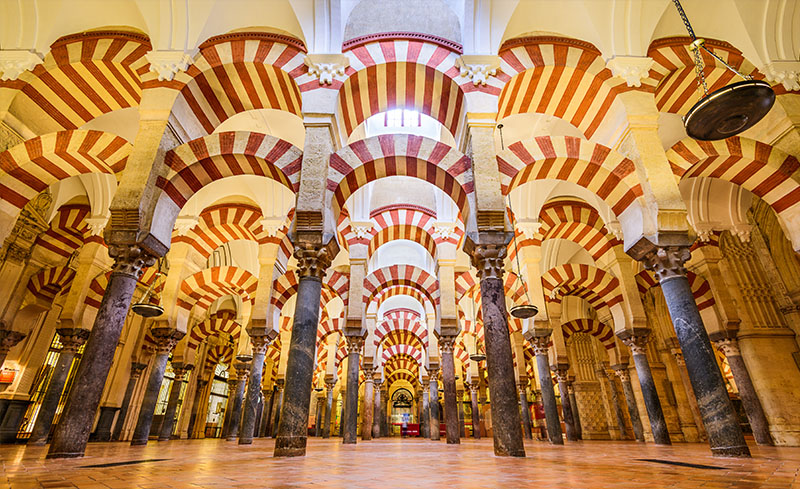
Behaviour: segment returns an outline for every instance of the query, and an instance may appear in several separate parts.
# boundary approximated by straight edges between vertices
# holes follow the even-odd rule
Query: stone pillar
[[[143,446],[147,444],[153,419],[158,396],[163,380],[168,358],[174,347],[185,334],[169,327],[159,327],[150,329],[156,343],[156,355],[152,364],[138,419],[131,442],[131,446]]]
[[[99,412],[98,419],[94,433],[90,437],[91,441],[106,442],[111,440],[111,431],[113,422],[119,408],[110,406],[101,406]]]
[[[129,380],[127,384],[120,410],[116,420],[112,437],[112,441],[119,441],[126,420],[130,405],[131,398],[137,382],[140,377],[143,370],[148,366],[144,363],[132,362],[131,367]]]
[[[643,240],[632,247],[629,253],[643,262],[646,268],[654,273],[661,286],[684,358],[689,376],[708,436],[712,454],[718,456],[749,457],[750,452],[730,400],[711,345],[696,304],[684,266],[691,256],[689,246],[674,246],[658,247]]]
[[[324,426],[322,436],[324,438],[330,438],[331,434],[332,413],[333,409],[333,390],[335,386],[335,382],[326,382],[326,406],[325,413]]]
[[[480,431],[480,411],[478,403],[478,390],[479,386],[478,382],[473,382],[469,384],[471,401],[472,417],[473,434],[473,438],[478,439],[481,437]]]
[[[460,434],[457,402],[456,397],[455,372],[454,354],[453,351],[455,340],[455,336],[447,336],[441,335],[439,339],[442,367],[441,371],[444,390],[444,410],[446,430],[446,439],[448,444],[460,444]]]
[[[280,420],[283,401],[285,379],[276,379],[277,390],[274,395],[275,399],[273,402],[273,410],[272,433],[271,437],[276,438],[278,434],[278,429]]]
[[[324,418],[325,402],[325,397],[322,395],[318,395],[317,400],[315,420],[314,429],[314,436],[318,437],[322,437],[323,427],[322,427]]]
[[[518,383],[520,401],[520,405],[522,414],[523,432],[526,439],[532,439],[531,415],[527,395],[527,385],[528,381],[527,377],[521,376]],[[477,396],[474,401],[477,403]]]
[[[155,263],[155,259],[139,246],[109,244],[109,255],[116,259],[89,338],[82,355],[92,361],[82,362],[77,371],[58,426],[55,432],[46,458],[82,457],[84,453],[94,419],[113,360],[137,281],[143,269]]]
[[[238,376],[229,371],[229,376],[226,382],[228,386],[228,395],[225,408],[225,414],[222,427],[220,434],[220,438],[226,439],[229,432],[232,417],[234,400],[238,385]]]
[[[577,441],[577,434],[574,422],[574,416],[572,411],[571,402],[569,395],[567,386],[568,378],[568,367],[562,366],[558,366],[553,369],[559,386],[559,390],[562,403],[562,415],[563,415],[567,439],[569,441]]]
[[[577,439],[582,440],[582,426],[578,409],[578,405],[576,401],[576,397],[575,392],[573,385],[574,380],[574,376],[569,376],[568,380],[566,384],[570,401],[570,406],[573,417],[573,422],[575,427]]]
[[[4,362],[10,349],[17,345],[20,341],[26,337],[26,334],[8,329],[5,329],[5,325],[0,321],[0,370],[2,370]]]
[[[391,436],[391,432],[392,430],[390,420],[390,411],[389,406],[390,400],[388,394],[388,386],[384,386],[382,394],[381,412],[382,428],[382,436],[387,437]]]
[[[668,428],[664,416],[660,400],[646,353],[649,336],[649,330],[633,331],[625,331],[619,335],[624,344],[630,348],[633,356],[634,362],[650,424],[655,444],[667,445],[671,444]]]
[[[347,377],[347,395],[343,423],[343,444],[357,444],[357,439],[358,405],[360,353],[364,343],[364,338],[360,336],[345,336],[348,354]]]
[[[42,445],[46,444],[57,408],[67,380],[70,369],[77,352],[89,336],[90,330],[78,328],[58,328],[58,332],[62,346],[57,363],[52,373],[51,378],[41,404],[31,436],[28,440],[27,445]]]
[[[189,425],[187,430],[189,438],[197,438],[194,436],[195,428],[199,419],[201,425],[205,425],[206,413],[200,413],[200,408],[208,399],[208,395],[204,390],[209,383],[209,379],[202,378],[205,376],[201,374],[197,379],[196,388],[196,393],[193,400]]]
[[[436,441],[440,439],[440,424],[439,404],[438,399],[439,395],[438,384],[438,377],[439,369],[433,366],[428,369],[430,379],[429,394],[429,405],[430,435],[430,439]]]
[[[307,437],[307,425],[315,359],[316,336],[318,327],[322,279],[333,257],[337,252],[335,238],[326,247],[320,243],[296,242],[294,255],[298,261],[297,273],[299,280],[296,303],[287,363],[287,379],[280,415],[274,451],[274,457],[293,456],[304,456],[306,451]]]
[[[624,414],[616,385],[613,378],[609,378],[605,368],[598,366],[596,370],[598,377],[601,383],[608,381],[611,398],[615,416],[621,439],[626,439],[629,437],[626,426]]]
[[[255,434],[257,414],[260,396],[264,362],[267,349],[273,337],[266,334],[257,334],[251,330],[250,339],[252,347],[252,353],[253,357],[250,366],[249,378],[246,396],[243,409],[243,413],[239,435],[239,444],[252,444],[253,438]]]
[[[459,428],[459,433],[462,438],[466,437],[465,426],[465,422],[464,403],[463,399],[464,395],[464,390],[460,390],[456,392],[456,397],[458,406]]]
[[[619,377],[623,390],[636,441],[640,442],[644,442],[644,432],[633,390],[631,383],[627,365],[620,364],[612,366],[616,375]]]
[[[181,389],[185,375],[194,368],[194,365],[175,362],[172,362],[174,377],[171,387],[165,413],[160,430],[158,441],[167,441],[171,439],[175,419],[178,415],[177,410],[177,406],[180,396]]]
[[[383,382],[380,378],[374,377],[374,389],[373,412],[372,437],[378,439],[381,435],[381,404],[382,406],[381,397],[381,386]]]
[[[259,434],[260,437],[267,437],[271,435],[271,431],[270,431],[273,412],[273,406],[275,395],[275,388],[271,389],[266,389],[262,391],[265,399],[265,403],[263,412]]]
[[[362,426],[361,430],[362,440],[371,440],[372,438],[373,425],[374,387],[374,368],[370,365],[365,365],[364,368],[365,381],[364,396],[364,407],[362,417]]]
[[[430,386],[430,382],[429,378],[423,378],[422,383],[423,390],[422,399],[422,413],[421,426],[422,436],[427,439],[431,438],[430,429],[430,396],[429,392]]]
[[[707,435],[697,403],[685,365],[685,361],[678,345],[678,347],[672,350],[678,369],[691,412],[697,429],[700,440],[707,441]]]
[[[481,307],[483,317],[489,386],[492,397],[491,406],[495,455],[524,457],[525,453],[515,380],[511,346],[507,317],[503,279],[503,260],[506,254],[508,238],[504,232],[484,233],[485,242],[478,244],[468,238],[464,249],[471,257],[480,279]]]
[[[542,401],[545,413],[547,433],[550,443],[559,445],[564,444],[562,434],[555,395],[549,366],[548,353],[550,338],[549,332],[545,335],[533,336],[530,340],[533,346],[540,380],[540,387],[542,394]]]
[[[240,425],[242,417],[242,408],[246,386],[250,370],[251,357],[239,357],[237,362],[233,363],[235,368],[238,381],[236,385],[236,388],[228,432],[226,437],[227,441],[233,441],[238,438]]]
[[[751,378],[740,351],[736,337],[719,335],[713,338],[715,345],[720,349],[727,359],[746,414],[756,442],[760,445],[774,445],[769,429],[768,423],[764,413],[762,405],[755,391]]]

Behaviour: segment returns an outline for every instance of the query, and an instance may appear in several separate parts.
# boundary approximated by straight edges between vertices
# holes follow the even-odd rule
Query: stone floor
[[[753,458],[748,460],[712,458],[706,446],[697,444],[677,444],[671,447],[658,447],[651,444],[641,445],[631,442],[579,442],[557,447],[541,442],[528,442],[526,459],[497,458],[492,455],[491,440],[466,440],[459,446],[448,446],[443,442],[394,438],[360,442],[355,446],[343,447],[339,439],[311,439],[306,458],[272,459],[272,439],[257,440],[250,448],[219,440],[152,442],[146,447],[131,448],[127,443],[91,443],[84,459],[45,461],[46,447],[0,446],[3,473],[0,477],[0,488],[78,487],[83,488],[284,488],[308,487],[329,488],[418,488],[433,487],[452,489],[473,487],[534,488],[696,488],[800,488],[800,448],[753,448]],[[659,459],[716,467],[720,469],[673,466],[638,459]],[[110,467],[86,467],[92,465],[145,460],[164,459]]]

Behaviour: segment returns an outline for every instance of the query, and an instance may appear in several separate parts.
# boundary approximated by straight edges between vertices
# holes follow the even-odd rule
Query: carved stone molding
[[[177,236],[184,236],[188,234],[190,230],[199,224],[199,218],[195,216],[179,216],[175,222],[175,232]]]
[[[765,65],[761,71],[764,73],[767,80],[774,83],[781,83],[787,91],[800,91],[800,61],[773,61]]]
[[[643,80],[649,76],[649,71],[655,61],[650,57],[627,56],[615,56],[607,61],[606,66],[611,70],[612,75],[624,79],[628,87],[640,87]]]
[[[43,64],[43,60],[41,56],[31,51],[23,50],[0,50],[0,78],[3,81],[16,80],[20,75],[26,71],[32,71],[38,64]]]
[[[16,331],[3,329],[0,329],[0,354],[6,354],[15,346],[27,336],[27,334]]]
[[[90,334],[90,330],[81,328],[60,328],[56,330],[60,336],[60,340],[62,344],[62,352],[67,352],[76,353],[86,341]]]
[[[351,221],[350,224],[351,229],[357,238],[362,239],[370,237],[370,234],[373,228],[373,224],[372,221]]]
[[[149,71],[158,74],[158,81],[172,81],[179,71],[186,71],[193,61],[189,54],[180,50],[158,51],[153,50],[145,54],[145,57],[150,64]]]
[[[486,85],[490,77],[496,76],[500,66],[500,57],[493,55],[465,55],[458,58],[456,63],[460,71],[460,76],[469,78],[475,86]]]
[[[154,265],[156,261],[155,257],[151,255],[138,245],[125,245],[109,244],[108,249],[109,254],[115,261],[112,269],[112,273],[127,275],[137,279],[139,278],[144,268]]]
[[[304,60],[304,64],[308,67],[308,75],[318,78],[320,85],[331,85],[335,76],[344,76],[346,70],[349,65],[349,58],[342,54],[308,54]]]

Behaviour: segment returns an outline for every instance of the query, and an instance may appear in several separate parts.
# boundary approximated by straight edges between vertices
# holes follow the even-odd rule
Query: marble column
[[[131,446],[143,446],[147,444],[149,436],[160,389],[163,382],[168,358],[174,347],[185,334],[172,328],[166,327],[159,327],[150,329],[156,343],[155,357],[150,370],[147,386],[144,395],[137,422],[131,442]]]
[[[698,436],[701,441],[707,441],[708,439],[699,409],[685,365],[683,356],[678,344],[678,347],[672,350],[682,382],[692,416],[698,431]]]
[[[560,445],[564,444],[552,380],[549,365],[548,353],[550,340],[550,333],[546,335],[534,336],[529,339],[533,346],[540,380],[540,387],[542,394],[542,403],[544,408],[547,432],[550,443]]]
[[[461,438],[466,438],[465,426],[465,422],[464,403],[463,399],[464,395],[464,391],[459,389],[456,393],[456,397],[458,406],[459,428],[459,433]]]
[[[624,344],[631,349],[632,354],[651,428],[655,444],[667,445],[671,444],[670,436],[655,383],[646,353],[649,336],[649,329],[634,332],[626,331],[618,335]]]
[[[306,452],[307,436],[307,425],[315,359],[316,336],[319,321],[322,280],[335,253],[336,241],[332,239],[328,247],[318,243],[296,242],[294,255],[298,261],[297,273],[299,280],[286,372],[287,378],[281,407],[274,452],[274,457],[295,456],[304,456]]]
[[[46,458],[80,457],[84,454],[99,403],[103,392],[138,279],[143,269],[155,263],[155,258],[138,246],[109,244],[109,254],[115,261],[103,298],[99,307],[91,333],[82,355],[92,361],[82,362],[77,371],[58,426],[55,431]]]
[[[456,396],[454,350],[455,336],[440,336],[439,340],[439,344],[441,355],[441,370],[444,394],[444,411],[446,434],[446,440],[448,444],[460,444],[460,435],[457,400]]]
[[[480,428],[480,409],[478,403],[478,389],[479,387],[478,382],[473,382],[469,384],[471,401],[472,417],[473,434],[473,438],[477,439],[481,439]]]
[[[382,432],[382,436],[387,437],[391,436],[392,432],[392,429],[390,421],[390,411],[389,406],[390,400],[388,394],[388,387],[385,385],[382,393],[381,414]]]
[[[429,392],[429,403],[430,439],[436,441],[440,440],[440,421],[439,404],[438,400],[439,396],[438,381],[438,377],[439,369],[433,366],[428,369],[430,379]]]
[[[611,377],[610,379],[604,367],[598,366],[596,370],[598,380],[602,383],[608,381],[615,417],[620,434],[620,439],[626,439],[629,437],[626,425],[624,414],[615,381]]]
[[[0,322],[0,370],[2,370],[3,365],[9,351],[27,336],[25,333],[14,331],[6,328],[4,323]]]
[[[160,430],[158,441],[166,441],[171,440],[175,419],[179,414],[177,412],[177,405],[179,400],[184,378],[186,374],[192,370],[194,366],[190,364],[186,364],[179,362],[173,362],[172,364],[174,375],[174,379],[171,386],[166,409]]]
[[[46,445],[55,414],[65,386],[72,363],[78,351],[90,334],[90,330],[79,328],[58,328],[58,332],[62,346],[57,363],[53,370],[46,392],[44,396],[30,437],[27,443],[29,445]]]
[[[250,370],[250,363],[253,357],[240,356],[234,364],[238,381],[236,387],[230,421],[229,427],[226,438],[227,441],[233,441],[238,438],[240,425],[242,417],[242,409],[245,391]]]
[[[642,261],[647,269],[653,272],[659,281],[684,358],[689,376],[707,432],[712,456],[750,457],[750,453],[716,361],[715,355],[694,298],[684,265],[690,258],[691,254],[688,246],[672,246],[658,247],[642,240],[629,250],[629,254]]]
[[[133,392],[142,372],[147,366],[145,363],[133,362],[131,364],[130,375],[118,416],[116,420],[112,437],[112,441],[119,441],[128,413]]]
[[[360,336],[345,336],[348,355],[347,376],[347,395],[343,423],[343,444],[357,444],[357,439],[358,406],[360,353],[364,343],[364,338]]]
[[[484,324],[484,335],[487,359],[488,381],[492,399],[491,408],[493,428],[494,455],[525,457],[525,452],[514,372],[503,281],[503,270],[507,239],[506,233],[481,233],[485,242],[478,244],[468,239],[465,245],[465,251],[470,255],[480,280],[481,308]]]
[[[252,444],[256,429],[256,421],[259,402],[261,395],[264,361],[266,352],[274,336],[265,334],[258,334],[250,330],[250,339],[252,347],[252,359],[250,363],[249,379],[247,388],[247,392],[244,403],[242,419],[239,434],[239,444]]]
[[[238,375],[229,371],[229,376],[226,382],[228,387],[227,392],[228,393],[225,408],[225,414],[222,427],[220,433],[220,438],[226,439],[229,432],[232,417],[235,394],[238,388]]]
[[[276,387],[273,396],[273,412],[271,417],[270,436],[274,439],[277,435],[278,427],[280,419],[280,413],[282,405],[285,379],[276,379],[275,382]]]
[[[205,425],[206,413],[200,413],[200,408],[208,399],[208,393],[204,391],[209,382],[209,381],[204,373],[197,377],[196,392],[193,400],[191,414],[187,432],[189,438],[198,438],[194,435],[196,423],[200,422],[203,427]]]
[[[326,406],[325,411],[324,426],[322,436],[324,438],[330,438],[331,434],[332,425],[333,397],[333,390],[335,386],[335,382],[326,382]]]
[[[421,424],[422,436],[427,439],[430,439],[430,394],[429,396],[430,383],[430,379],[423,379],[422,382],[423,391],[422,398],[422,415]]]
[[[265,401],[259,434],[260,437],[267,437],[271,435],[271,431],[270,431],[273,412],[273,406],[275,395],[275,388],[270,389],[266,389],[262,391]]]
[[[518,383],[520,406],[522,414],[523,432],[525,438],[532,439],[531,415],[527,395],[527,385],[528,381],[527,377],[521,376]]]
[[[645,442],[643,427],[640,417],[629,374],[627,365],[621,365],[612,366],[621,383],[626,401],[627,407],[636,441],[641,442]]]
[[[574,416],[572,411],[570,399],[567,386],[568,378],[568,367],[558,366],[552,370],[554,370],[558,384],[562,405],[562,411],[566,432],[567,441],[577,441],[577,435],[574,422]]]
[[[573,417],[573,422],[575,427],[577,439],[582,440],[582,426],[578,409],[578,405],[576,401],[575,391],[573,386],[574,376],[569,376],[568,380],[566,384],[570,401],[570,406]]]
[[[374,393],[374,368],[370,365],[364,365],[365,384],[364,385],[364,407],[362,417],[362,426],[361,430],[362,440],[372,440]]]
[[[325,397],[322,395],[318,395],[317,398],[316,411],[314,427],[314,436],[318,437],[322,437],[323,427],[322,427],[324,418],[325,402]],[[371,425],[370,428],[371,431]]]
[[[762,405],[755,391],[751,378],[740,351],[737,338],[730,336],[718,336],[713,338],[715,344],[725,356],[729,365],[752,431],[757,444],[770,446],[774,445],[769,429],[768,423],[764,413]]]

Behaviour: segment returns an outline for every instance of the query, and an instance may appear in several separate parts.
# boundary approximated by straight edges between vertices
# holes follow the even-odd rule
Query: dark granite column
[[[570,406],[573,417],[573,422],[575,427],[577,439],[582,440],[582,425],[580,420],[580,416],[576,399],[574,388],[573,386],[574,376],[570,375],[566,384],[567,386],[570,402]]]
[[[0,371],[2,369],[4,362],[10,349],[17,345],[20,341],[26,337],[26,334],[8,329],[7,330],[4,323],[0,322]]]
[[[381,410],[381,414],[382,436],[387,437],[391,436],[391,428],[389,418],[389,410],[388,408],[390,400],[388,396],[388,387],[384,387],[382,394]]]
[[[125,423],[129,409],[132,396],[134,390],[143,370],[148,366],[144,363],[132,362],[131,364],[130,375],[118,416],[116,420],[112,436],[112,441],[120,441],[121,433]]]
[[[175,422],[175,418],[180,414],[176,411],[185,375],[193,369],[195,365],[185,364],[181,362],[173,362],[172,366],[174,374],[174,379],[171,386],[166,409],[159,433],[158,441],[169,441],[172,437],[172,433]]]
[[[491,416],[493,427],[494,455],[524,457],[525,453],[517,390],[515,380],[503,282],[503,270],[508,235],[503,232],[480,233],[481,243],[474,243],[468,236],[464,249],[469,255],[480,279],[481,309],[483,317],[489,388],[492,396],[491,409]]]
[[[526,376],[521,376],[518,383],[520,406],[522,415],[523,431],[525,438],[532,439],[531,415],[527,395],[527,386],[528,380]]]
[[[62,346],[57,363],[51,375],[50,381],[43,399],[30,437],[27,443],[29,445],[46,445],[55,414],[65,386],[72,363],[78,351],[90,334],[90,330],[79,328],[58,328],[58,332]]]
[[[444,395],[444,411],[447,444],[460,444],[460,434],[457,402],[456,397],[455,372],[454,354],[453,350],[456,336],[439,336],[439,346],[441,354],[441,370]]]
[[[737,339],[731,336],[716,335],[713,339],[715,344],[725,356],[729,365],[752,431],[757,444],[770,446],[774,445],[769,429],[768,423],[764,413],[762,405],[756,393],[751,378],[740,351]]]
[[[615,416],[620,434],[620,439],[629,439],[624,414],[615,381],[607,375],[606,369],[601,366],[597,366],[596,371],[598,380],[602,383],[608,382]]]
[[[239,435],[239,444],[251,444],[256,433],[256,421],[262,387],[262,380],[264,361],[267,349],[275,335],[267,335],[265,330],[256,331],[251,328],[249,332],[253,356],[250,365],[249,379],[246,396],[243,409],[243,413]]]
[[[97,424],[94,432],[90,437],[90,441],[105,442],[110,441],[113,422],[119,408],[112,406],[100,406]]]
[[[691,254],[688,246],[675,246],[657,247],[643,238],[627,251],[635,258],[642,261],[647,269],[653,272],[660,283],[686,364],[689,375],[708,436],[712,454],[716,456],[749,457],[750,453],[716,361],[714,353],[700,315],[683,265],[690,259]]]
[[[428,370],[430,379],[429,392],[429,404],[430,436],[431,440],[438,441],[440,438],[440,418],[438,397],[439,398],[438,380],[439,368],[432,366]]]
[[[242,419],[242,409],[245,391],[250,370],[250,363],[253,357],[245,356],[239,356],[234,366],[238,380],[234,397],[229,427],[226,438],[227,441],[234,441],[238,438],[241,419]]]
[[[343,444],[357,444],[358,404],[360,352],[364,344],[364,338],[360,336],[345,336],[348,355],[346,400],[343,423]]]
[[[315,409],[314,437],[322,437],[324,415],[325,405],[325,397],[319,393],[317,396],[317,403]],[[315,391],[317,390],[315,387]],[[371,432],[371,425],[370,430]]]
[[[361,430],[362,440],[372,440],[374,404],[374,373],[375,369],[369,364],[365,364],[363,369],[365,377],[364,400],[364,407],[362,417],[362,425]]]
[[[266,389],[262,391],[264,398],[264,402],[263,413],[261,419],[259,431],[259,437],[268,437],[270,434],[270,423],[272,418],[273,408],[272,409],[275,393],[274,387],[273,389]]]
[[[612,367],[620,380],[623,390],[636,441],[641,442],[645,442],[643,427],[640,417],[629,374],[627,365],[614,365]]]
[[[192,408],[187,433],[188,431],[188,438],[199,438],[194,435],[196,425],[199,421],[203,427],[208,413],[201,413],[200,408],[208,400],[209,394],[205,391],[206,387],[209,383],[209,379],[203,378],[209,375],[205,373],[201,373],[197,378],[195,394],[192,405]]]
[[[326,406],[325,411],[324,426],[322,436],[324,438],[330,438],[331,434],[331,429],[333,405],[333,390],[335,386],[335,382],[326,381]]]
[[[318,327],[322,279],[338,250],[335,238],[326,246],[319,243],[295,242],[295,256],[298,261],[297,273],[299,280],[286,372],[286,382],[274,450],[274,457],[293,456],[304,456],[306,451],[307,435],[307,425],[315,359],[316,336]]]
[[[421,434],[425,439],[430,439],[430,397],[429,392],[430,386],[430,382],[429,378],[423,377],[422,384],[423,391],[422,398],[422,405]]]
[[[542,394],[542,403],[545,411],[546,425],[549,441],[553,444],[564,444],[552,380],[549,365],[548,352],[550,340],[550,333],[548,333],[537,336],[532,336],[529,340],[533,346],[540,380],[540,387]]]
[[[151,333],[156,343],[156,355],[152,364],[138,419],[131,442],[131,446],[143,446],[147,444],[149,436],[160,389],[164,379],[164,375],[169,355],[178,342],[185,334],[169,327],[157,327],[151,329]]]
[[[283,379],[276,379],[277,390],[273,396],[275,399],[273,402],[273,413],[271,430],[273,438],[277,438],[283,400],[285,380]]]
[[[661,404],[652,374],[646,352],[646,347],[649,337],[649,330],[632,331],[624,331],[618,335],[625,345],[631,349],[634,362],[650,424],[655,444],[670,445],[671,443]]]
[[[464,403],[463,399],[464,395],[464,390],[456,391],[456,397],[458,406],[459,426],[459,433],[461,438],[466,438],[465,426],[465,422]]]
[[[567,386],[568,378],[568,367],[561,365],[552,369],[555,373],[559,388],[560,396],[562,404],[562,414],[564,421],[566,432],[567,441],[577,441],[577,435],[574,422],[574,418]]]
[[[229,432],[232,416],[234,410],[233,407],[235,395],[238,388],[238,375],[229,370],[229,376],[226,382],[228,387],[227,392],[227,398],[225,408],[225,414],[221,431],[220,432],[220,438],[226,439]]]
[[[115,261],[112,271],[91,332],[82,356],[92,361],[82,362],[77,371],[59,423],[54,433],[47,458],[81,457],[84,453],[94,419],[113,360],[137,281],[143,269],[155,263],[155,258],[138,246],[109,244],[109,254]]]
[[[477,439],[481,439],[480,430],[480,409],[478,403],[478,391],[479,385],[477,381],[472,381],[469,385],[471,401],[472,416],[473,438]]]
[[[675,347],[671,351],[674,356],[688,402],[698,433],[700,441],[707,441],[708,439],[703,422],[691,384],[685,364],[682,352],[676,338],[675,341]]]

